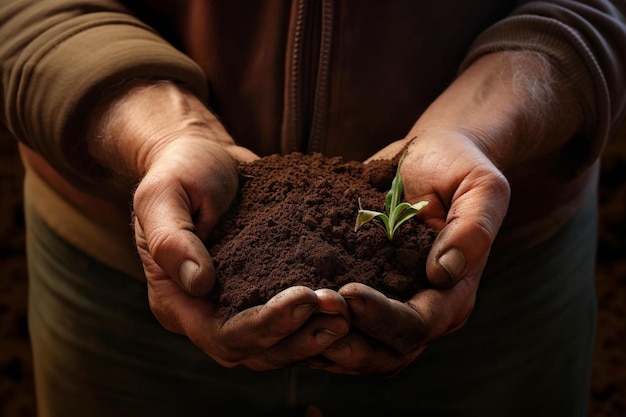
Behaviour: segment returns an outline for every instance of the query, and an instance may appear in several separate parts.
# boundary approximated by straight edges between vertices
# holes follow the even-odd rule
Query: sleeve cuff
[[[165,41],[151,30],[129,16],[113,13],[105,13],[95,21],[84,16],[56,26],[53,33],[38,45],[33,45],[34,53],[23,53],[28,57],[22,68],[19,97],[23,97],[16,108],[18,121],[22,119],[20,136],[24,142],[41,154],[63,174],[79,182],[84,175],[101,175],[98,166],[89,159],[84,135],[85,123],[89,109],[94,107],[108,87],[127,80],[144,78],[169,79],[184,85],[206,102],[208,93],[206,79],[201,69],[190,59]]]

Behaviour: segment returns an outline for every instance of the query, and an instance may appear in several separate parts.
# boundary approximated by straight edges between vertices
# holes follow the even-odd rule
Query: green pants
[[[596,201],[591,201],[560,232],[534,249],[514,257],[508,264],[483,277],[474,312],[464,328],[429,345],[425,352],[408,368],[393,378],[333,375],[303,367],[259,373],[242,368],[223,369],[184,338],[161,329],[149,310],[145,285],[91,259],[56,236],[32,210],[27,210],[28,249],[30,276],[29,320],[33,346],[37,397],[41,417],[116,417],[297,415],[295,405],[313,404],[327,416],[370,416],[581,417],[587,414],[595,323],[594,263],[596,232]]]

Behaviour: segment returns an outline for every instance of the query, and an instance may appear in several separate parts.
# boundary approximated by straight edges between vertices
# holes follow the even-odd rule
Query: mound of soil
[[[371,222],[354,231],[359,197],[364,208],[383,211],[385,196],[391,185],[397,166],[395,161],[381,160],[365,164],[328,157],[319,154],[307,155],[295,153],[284,156],[275,155],[239,165],[242,180],[239,195],[230,210],[222,218],[207,244],[216,266],[217,283],[211,294],[227,316],[247,308],[264,303],[280,291],[291,286],[302,285],[313,289],[328,288],[336,290],[349,282],[359,282],[375,288],[392,298],[404,300],[427,285],[425,273],[425,260],[436,233],[413,218],[401,226],[393,241],[389,241],[381,228]]]

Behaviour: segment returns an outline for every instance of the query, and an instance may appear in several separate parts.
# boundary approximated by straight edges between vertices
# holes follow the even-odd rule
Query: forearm
[[[484,55],[504,51],[529,51],[536,52],[547,58],[553,67],[566,77],[583,112],[583,124],[577,137],[572,138],[564,151],[571,166],[570,171],[583,169],[597,161],[608,138],[623,116],[626,106],[626,80],[623,75],[626,71],[626,5],[623,1],[599,0],[529,0],[521,1],[510,16],[496,23],[482,33],[474,42],[461,68],[465,69]]]
[[[16,137],[40,154],[68,179],[78,184],[89,184],[84,178],[101,174],[101,170],[88,155],[84,132],[87,117],[92,107],[101,100],[102,92],[111,85],[133,78],[155,78],[172,79],[188,86],[199,97],[206,98],[206,81],[202,72],[193,62],[171,46],[148,27],[136,19],[117,2],[110,0],[76,0],[68,3],[48,0],[22,0],[16,1],[0,0],[0,64],[3,76],[0,86],[2,95],[2,121]]]
[[[481,148],[500,169],[509,174],[516,173],[529,162],[556,157],[558,153],[575,135],[584,122],[582,107],[575,90],[565,75],[561,73],[542,55],[532,52],[500,52],[483,56],[463,72],[420,118],[407,137],[418,137],[429,131],[452,131],[468,136]]]

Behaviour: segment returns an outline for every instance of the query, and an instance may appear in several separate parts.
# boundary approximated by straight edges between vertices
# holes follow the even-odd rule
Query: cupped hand
[[[318,354],[349,330],[346,301],[336,292],[325,290],[314,291],[303,287],[294,287],[281,292],[264,305],[248,309],[228,319],[222,317],[207,296],[214,284],[215,273],[210,255],[203,243],[220,217],[229,207],[238,189],[237,160],[252,160],[257,157],[249,151],[236,145],[218,121],[194,95],[172,83],[164,82],[151,85],[133,85],[114,98],[93,127],[99,140],[89,145],[92,152],[102,164],[129,181],[136,178],[138,182],[133,200],[135,239],[146,277],[150,307],[157,320],[168,330],[185,335],[212,358],[224,366],[241,365],[260,370],[279,368],[308,359]]]
[[[393,158],[407,148],[401,169],[406,200],[413,203],[426,199],[430,203],[418,213],[418,218],[439,232],[427,258],[426,273],[432,287],[416,294],[405,303],[390,300],[375,290],[358,284],[349,284],[339,290],[349,307],[353,331],[324,351],[325,363],[316,363],[333,372],[393,374],[409,364],[431,340],[441,337],[463,326],[473,309],[481,276],[495,238],[507,213],[511,191],[504,173],[511,178],[519,178],[536,169],[554,170],[553,163],[546,169],[546,161],[556,161],[582,127],[584,113],[575,87],[566,74],[555,67],[549,57],[530,51],[502,51],[484,55],[472,62],[422,114],[404,140],[393,143],[372,158]]]
[[[394,143],[372,158],[392,158],[406,147],[406,152],[401,168],[406,201],[413,203],[426,199],[429,203],[419,214],[419,219],[439,232],[427,257],[426,272],[432,287],[416,294],[405,303],[390,299],[374,289],[361,284],[351,283],[338,290],[349,306],[353,330],[326,350],[323,355],[328,361],[315,361],[311,364],[338,373],[392,375],[410,364],[422,351],[428,342],[458,329],[466,322],[474,305],[478,285],[492,245],[507,210],[510,192],[508,183],[502,174],[471,138],[461,133],[450,131],[430,131],[410,141],[406,140]]]

